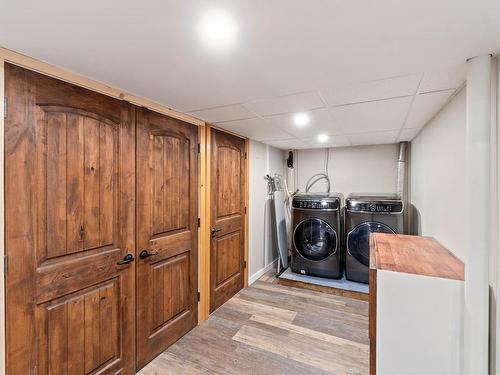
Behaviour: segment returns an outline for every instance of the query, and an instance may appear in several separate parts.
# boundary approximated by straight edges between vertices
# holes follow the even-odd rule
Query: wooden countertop
[[[461,261],[446,248],[433,238],[416,236],[387,234],[385,233],[375,233],[371,235],[370,244],[370,269],[377,270],[383,270],[458,280],[464,280],[464,263]]]

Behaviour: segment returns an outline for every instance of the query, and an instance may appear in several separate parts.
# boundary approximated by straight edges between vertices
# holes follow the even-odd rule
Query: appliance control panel
[[[294,199],[292,203],[292,208],[305,209],[316,209],[320,210],[328,209],[333,210],[339,208],[339,200],[330,200],[326,199],[318,200],[296,199]]]
[[[401,213],[403,210],[403,202],[366,202],[352,201],[348,200],[346,203],[348,211],[359,212],[387,213]]]

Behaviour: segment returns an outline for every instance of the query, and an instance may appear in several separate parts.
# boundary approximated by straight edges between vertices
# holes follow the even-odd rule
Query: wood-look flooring
[[[141,370],[139,375],[168,374],[332,374],[369,374],[368,302],[307,290],[279,285],[271,275],[265,275],[248,288],[241,291],[213,313],[207,321],[195,328]]]

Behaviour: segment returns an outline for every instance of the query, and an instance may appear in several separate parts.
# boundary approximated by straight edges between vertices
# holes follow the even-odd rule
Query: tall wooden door
[[[215,129],[211,129],[211,173],[210,225],[211,229],[210,269],[210,312],[215,310],[244,287],[244,272],[245,262],[244,258],[245,230],[245,143],[243,139]]]
[[[146,109],[138,109],[137,123],[137,245],[139,256],[137,263],[137,360],[138,369],[142,367],[197,324],[197,248],[198,210],[197,165],[197,127],[169,117],[152,112]]]
[[[134,110],[131,105],[6,63],[5,82],[8,111],[5,127],[5,172],[6,250],[8,261],[6,297],[7,368],[8,374],[77,374],[118,373],[129,374],[134,372],[135,340],[134,290],[135,210]]]

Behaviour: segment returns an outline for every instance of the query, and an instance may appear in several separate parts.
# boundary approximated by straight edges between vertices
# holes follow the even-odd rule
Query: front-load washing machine
[[[341,246],[342,231],[341,226],[341,210],[344,198],[339,194],[315,194],[297,194],[292,201],[292,249],[291,270],[296,273],[329,278],[338,278],[342,277]]]
[[[369,260],[370,252],[369,246],[371,233],[379,232],[386,233],[403,233],[404,229],[404,217],[403,213],[404,209],[403,201],[396,195],[387,194],[351,194],[346,198],[345,217],[345,232],[346,234],[345,245],[346,252],[345,257],[345,270],[347,279],[353,281],[368,283]]]

